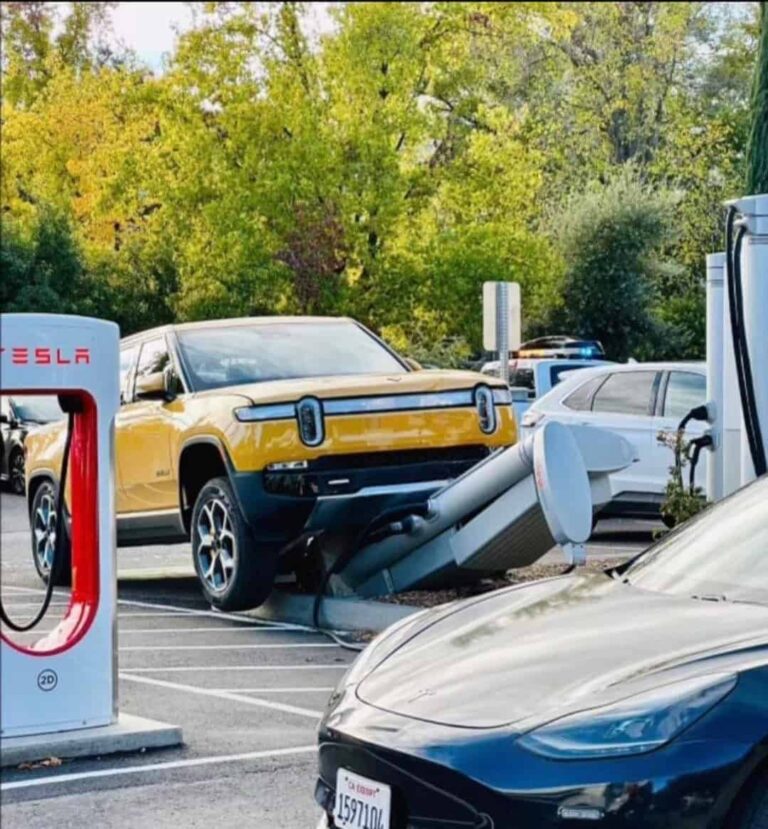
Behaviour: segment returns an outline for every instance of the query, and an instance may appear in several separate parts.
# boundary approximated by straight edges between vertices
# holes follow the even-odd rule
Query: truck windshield
[[[13,403],[14,412],[19,420],[27,422],[46,423],[61,419],[64,415],[58,403],[58,398],[54,395],[48,396],[27,396],[14,398]]]
[[[239,384],[311,377],[376,373],[402,373],[407,369],[392,353],[363,328],[352,322],[331,321],[317,323],[303,322],[267,323],[226,327],[205,327],[178,332],[178,341],[194,390],[205,390]]]
[[[768,605],[768,482],[765,477],[710,508],[660,542],[639,558],[621,576],[631,584],[642,589],[703,599],[744,602]]]

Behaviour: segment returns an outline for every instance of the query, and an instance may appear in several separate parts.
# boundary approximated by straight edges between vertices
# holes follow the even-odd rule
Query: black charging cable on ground
[[[56,534],[52,559],[49,570],[49,575],[43,601],[38,611],[32,620],[24,624],[20,624],[11,619],[5,609],[0,592],[0,618],[7,627],[16,632],[27,632],[36,627],[46,614],[52,600],[54,583],[53,575],[56,563],[66,531],[64,523],[65,518],[64,513],[65,494],[74,422],[74,415],[78,408],[79,401],[75,398],[60,396],[59,401],[63,410],[68,413],[68,419],[66,436],[62,459],[61,471],[56,502]]]
[[[313,609],[313,626],[319,629],[319,611],[329,582],[332,576],[337,575],[344,569],[365,542],[371,540],[380,540],[391,535],[401,534],[410,530],[409,518],[413,515],[425,516],[428,512],[428,504],[422,501],[399,505],[383,511],[373,518],[324,573],[320,586],[316,594]]]

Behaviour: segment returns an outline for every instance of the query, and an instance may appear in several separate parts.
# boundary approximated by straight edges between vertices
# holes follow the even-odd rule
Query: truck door
[[[179,504],[177,473],[171,457],[171,435],[173,427],[173,416],[166,408],[168,404],[163,399],[137,399],[131,391],[131,397],[122,407],[117,419],[116,450],[122,494],[120,512],[129,513],[168,512],[178,510]],[[135,387],[135,378],[164,370],[170,361],[168,347],[164,336],[160,336],[142,343],[134,376],[130,381],[131,390]]]

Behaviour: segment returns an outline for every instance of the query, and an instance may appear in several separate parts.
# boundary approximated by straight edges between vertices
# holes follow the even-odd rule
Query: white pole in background
[[[748,232],[743,242],[741,259],[745,332],[750,356],[756,404],[766,454],[768,454],[768,193],[740,199],[735,204],[741,213]],[[755,473],[745,431],[742,435],[742,453],[741,483],[745,484],[754,479]]]
[[[724,297],[724,284],[725,254],[715,253],[706,256],[707,277],[706,288],[706,324],[707,400],[715,402],[717,409],[717,418],[713,428],[714,449],[708,456],[706,493],[708,500],[719,501],[723,496],[723,430],[724,343],[725,336]]]
[[[722,497],[726,497],[737,490],[741,485],[741,441],[743,422],[731,327],[730,302],[726,285],[724,294],[722,327],[724,332],[723,351],[723,369],[722,408],[717,415],[721,423],[722,455],[722,476],[723,486]],[[713,257],[722,257],[722,267],[725,268],[725,253],[712,254]]]
[[[499,359],[500,378],[508,385],[509,381],[509,352],[510,348],[509,341],[509,283],[501,281],[496,283],[496,329]]]

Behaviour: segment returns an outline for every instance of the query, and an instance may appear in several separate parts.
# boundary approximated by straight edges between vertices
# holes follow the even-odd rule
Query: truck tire
[[[50,578],[55,586],[63,586],[71,584],[71,546],[66,524],[61,529],[63,536],[54,558],[54,549],[58,529],[56,525],[56,510],[57,488],[51,480],[45,480],[35,491],[30,510],[31,543],[34,565],[40,577],[46,584]]]
[[[17,495],[24,495],[26,490],[25,481],[25,467],[24,452],[19,448],[15,448],[10,456],[8,465],[10,486],[13,493]]]
[[[204,595],[211,605],[224,611],[243,610],[261,605],[271,593],[277,566],[277,551],[259,549],[248,524],[241,512],[228,479],[217,476],[202,487],[193,508],[190,532],[194,566]]]

